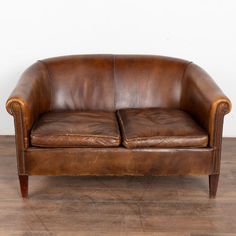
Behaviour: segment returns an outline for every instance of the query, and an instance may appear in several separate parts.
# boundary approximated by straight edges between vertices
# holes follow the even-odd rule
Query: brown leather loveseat
[[[113,175],[117,176],[126,175],[209,175],[210,196],[215,198],[220,170],[222,129],[224,115],[230,111],[231,105],[228,99],[204,70],[189,61],[159,56],[109,55],[79,55],[53,58],[36,62],[25,71],[6,104],[8,112],[14,116],[15,125],[18,171],[22,196],[28,197],[28,175]]]

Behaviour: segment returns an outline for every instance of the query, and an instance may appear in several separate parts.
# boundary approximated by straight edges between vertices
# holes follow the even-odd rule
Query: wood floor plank
[[[19,185],[16,172],[16,162],[14,140],[14,136],[0,136],[0,235],[32,235],[43,236],[82,235],[97,236],[118,235],[182,236],[236,236],[236,160],[235,156],[236,150],[236,139],[227,138],[223,140],[222,166],[217,199],[208,199],[208,178],[203,176],[195,177],[35,177],[29,177],[29,199],[23,200],[20,196]]]

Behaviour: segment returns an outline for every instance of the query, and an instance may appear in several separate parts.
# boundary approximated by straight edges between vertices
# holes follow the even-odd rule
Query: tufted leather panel
[[[151,147],[168,148],[191,147],[206,147],[208,143],[208,136],[206,132],[194,121],[192,117],[185,112],[180,110],[175,109],[153,108],[148,108],[146,109],[127,109],[119,110],[118,113],[122,134],[123,142],[124,146],[128,148]]]
[[[116,55],[114,61],[114,72],[116,99],[116,109],[127,108],[161,107],[178,108],[180,107],[180,103],[182,88],[182,80],[186,66],[187,66],[188,62],[183,60],[166,57],[156,56],[142,56],[120,55]]]
[[[45,113],[38,121],[34,126],[31,132],[31,146],[48,147],[110,147],[119,146],[120,142],[120,137],[119,130],[115,114],[114,112],[53,112]]]
[[[47,59],[42,61],[46,66],[52,82],[51,91],[52,89],[51,106],[51,110],[93,110],[114,111],[114,90],[113,67],[113,56],[105,55],[82,55],[80,56],[69,56]]]

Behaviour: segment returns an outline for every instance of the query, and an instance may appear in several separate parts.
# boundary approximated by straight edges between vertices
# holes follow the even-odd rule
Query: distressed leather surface
[[[129,108],[165,107],[174,108],[179,108],[182,90],[182,79],[185,67],[189,62],[183,60],[157,56],[141,56],[119,55],[114,58],[114,74],[116,97],[115,103],[116,105],[116,109]]]
[[[14,116],[15,120],[15,129],[22,130],[16,134],[17,143],[24,148],[29,148],[29,134],[31,129],[34,122],[38,119],[39,115],[50,110],[51,84],[47,71],[45,67],[42,63],[38,62],[28,68],[22,75],[14,90],[12,92],[6,104],[6,108],[9,113]],[[23,143],[19,140],[22,139]],[[19,113],[20,115],[15,114]],[[21,136],[21,138],[17,136]]]
[[[118,176],[129,175],[151,175],[155,176],[162,175],[209,175],[212,171],[212,160],[213,148],[205,148],[201,149],[197,148],[178,149],[172,148],[167,149],[159,148],[128,149],[123,147],[116,147],[114,148],[30,148],[25,152],[26,160],[26,173],[29,175],[114,175]]]
[[[226,114],[231,110],[231,104],[230,100],[226,97],[222,91],[216,84],[210,76],[201,68],[195,64],[191,62],[186,69],[185,74],[183,78],[183,84],[182,101],[180,107],[188,112],[208,131],[210,140],[208,144],[212,147],[216,147],[217,140],[216,135],[216,131],[219,131],[223,125],[223,119],[217,126],[217,120]],[[224,107],[217,115],[217,110],[219,109],[222,104]],[[222,134],[219,135],[222,136]]]
[[[50,75],[52,95],[51,98],[51,110],[61,110],[65,111],[70,110],[98,110],[113,111],[115,110],[114,103],[115,90],[113,75],[113,55],[82,55],[78,56],[69,56],[47,59],[42,61],[46,66]]]
[[[159,108],[147,108],[145,109],[123,109],[118,111],[118,115],[122,133],[123,142],[124,146],[128,148],[151,147],[168,148],[191,147],[206,147],[208,143],[208,136],[206,132],[194,121],[192,117],[185,112],[180,110],[175,109]]]
[[[78,55],[46,59],[36,63],[29,67],[23,74],[19,82],[13,91],[6,104],[7,111],[14,116],[16,135],[16,145],[19,174],[38,174],[43,173],[60,175],[68,172],[71,167],[71,174],[81,174],[76,171],[82,169],[82,163],[78,169],[73,168],[77,160],[82,160],[77,157],[83,153],[84,161],[91,158],[94,175],[106,173],[104,169],[111,167],[107,173],[124,174],[121,170],[129,161],[131,156],[134,167],[132,174],[139,174],[140,168],[134,168],[137,162],[142,159],[142,163],[149,156],[148,151],[144,153],[142,149],[124,149],[130,152],[124,155],[126,159],[120,166],[117,151],[120,147],[105,150],[109,152],[104,160],[99,163],[90,149],[74,150],[72,156],[70,148],[61,148],[59,160],[55,152],[55,148],[47,148],[46,162],[42,164],[42,155],[46,148],[40,148],[31,147],[30,138],[31,129],[39,120],[41,115],[48,112],[107,111],[113,111],[126,108],[148,108],[152,107],[161,108],[180,109],[189,113],[200,126],[207,132],[209,139],[207,147],[214,149],[206,157],[204,153],[206,148],[198,148],[197,155],[191,153],[188,147],[179,152],[180,147],[165,149],[165,157],[172,157],[162,166],[163,161],[151,158],[157,154],[150,154],[149,163],[142,168],[142,173],[152,173],[147,169],[154,164],[158,174],[163,175],[170,173],[181,174],[210,172],[216,174],[220,172],[221,144],[224,115],[230,111],[232,105],[229,100],[206,72],[196,65],[180,59],[159,56],[119,55]],[[183,165],[178,165],[170,171],[167,167],[171,164],[183,160],[182,156],[185,160]],[[193,165],[196,155],[203,158],[195,169]],[[71,164],[67,163],[65,173],[62,167],[70,158]],[[53,172],[53,163],[57,163],[58,168]],[[117,159],[108,159],[113,152]],[[29,149],[32,159],[27,159]],[[65,152],[69,159],[62,158]],[[207,164],[207,171],[202,171]],[[32,168],[36,171],[26,172]],[[61,142],[67,142],[67,137]],[[103,153],[105,149],[98,149]]]
[[[91,112],[50,112],[43,115],[41,117],[36,123],[33,128],[31,132],[31,146],[48,147],[110,147],[119,146],[120,142],[120,137],[119,130],[115,114],[114,112]]]

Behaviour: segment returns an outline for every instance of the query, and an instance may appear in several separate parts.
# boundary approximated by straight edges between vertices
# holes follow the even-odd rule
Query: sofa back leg
[[[21,194],[23,198],[27,198],[28,196],[28,176],[26,175],[19,175],[19,180],[20,184]]]
[[[214,175],[209,175],[209,197],[211,198],[215,198],[216,196],[218,185],[219,178],[219,174],[212,174]]]

